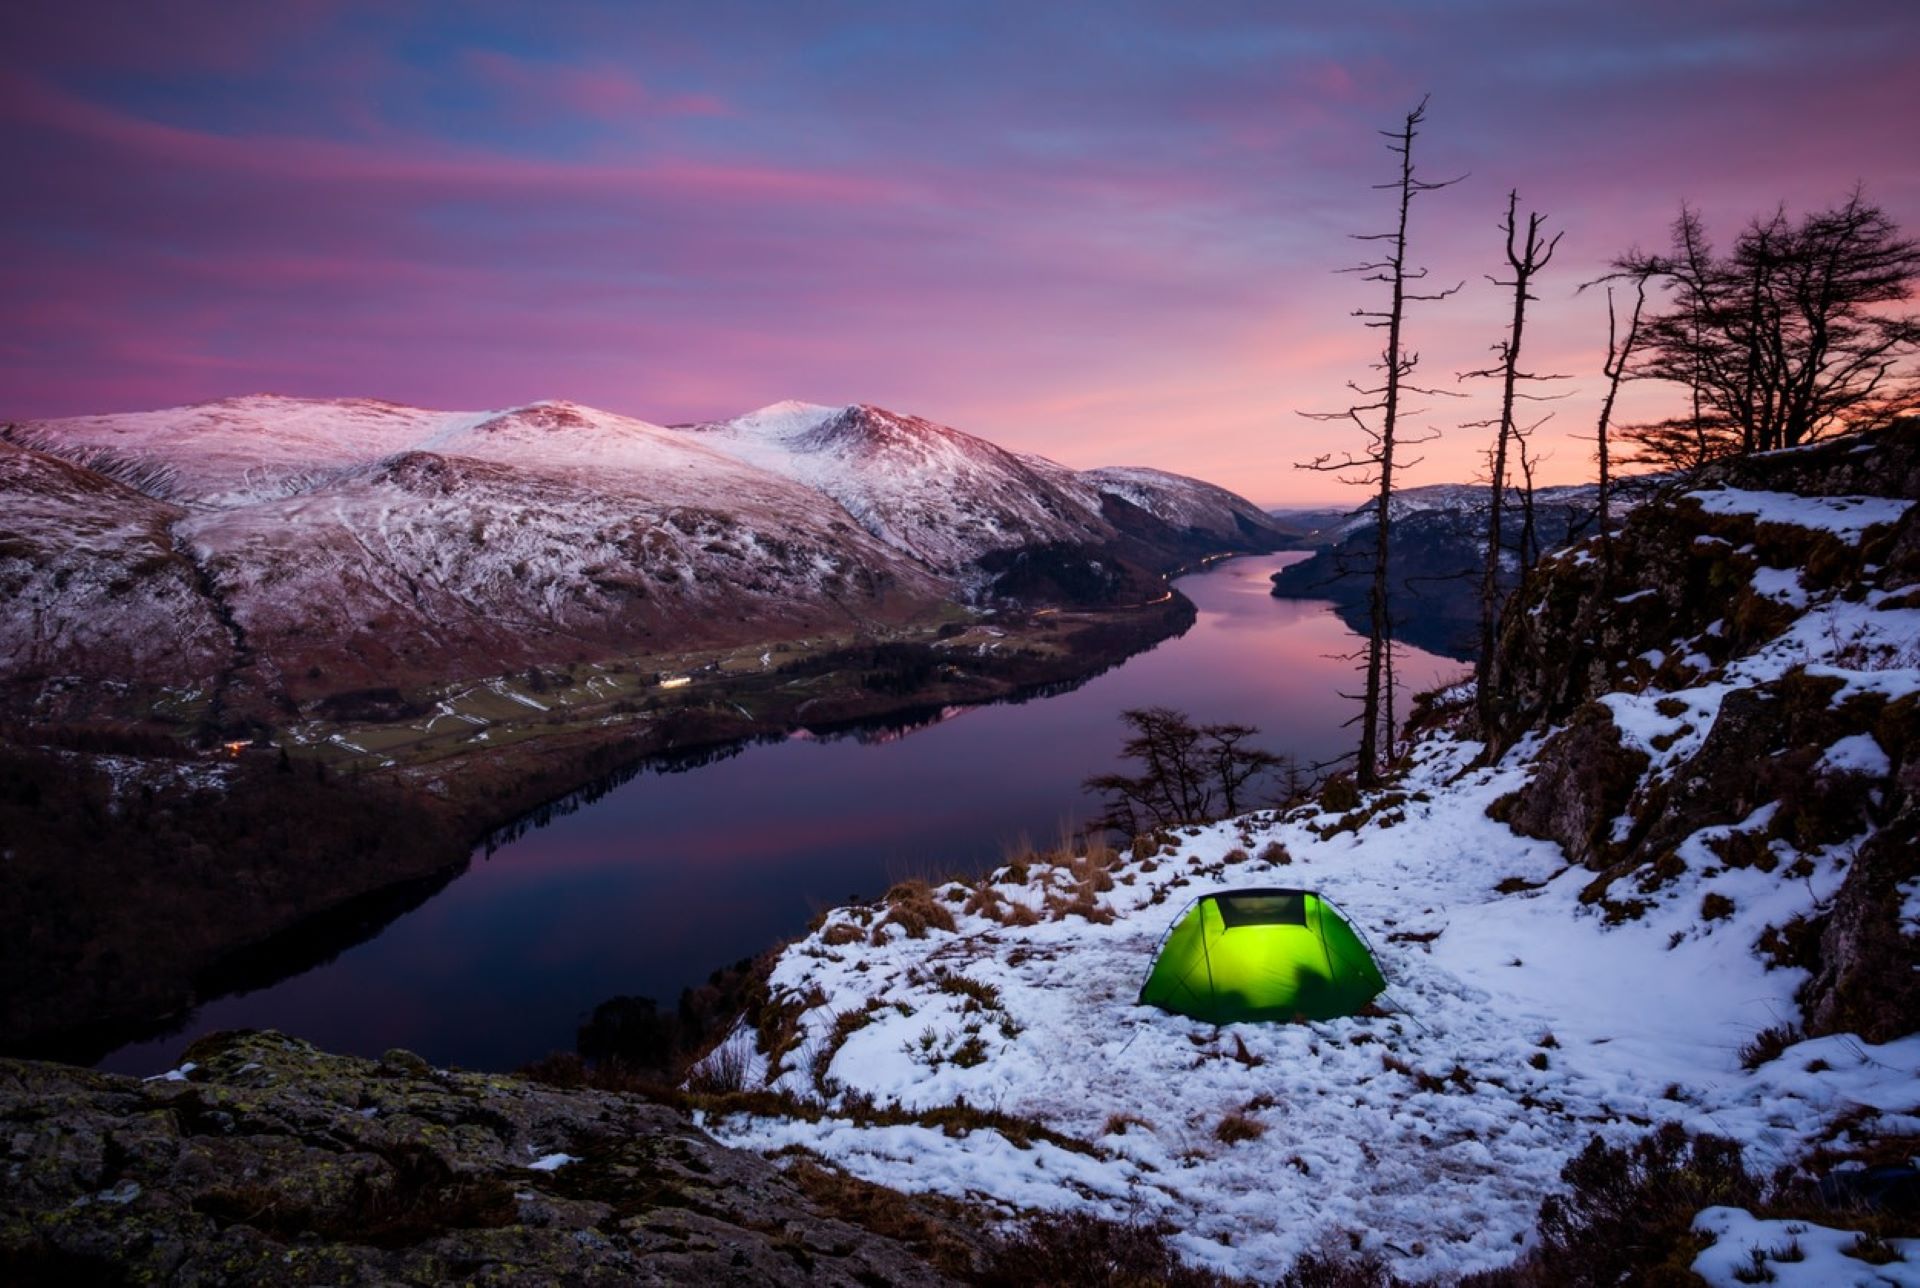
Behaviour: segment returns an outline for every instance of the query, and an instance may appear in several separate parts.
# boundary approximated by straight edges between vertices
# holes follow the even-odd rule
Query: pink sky
[[[708,6],[46,3],[29,0],[0,16],[0,146],[11,180],[0,214],[0,415],[21,417],[142,408],[264,390],[478,408],[561,396],[662,422],[725,416],[783,398],[890,405],[1077,466],[1143,464],[1200,475],[1272,504],[1337,498],[1339,488],[1293,463],[1358,441],[1296,412],[1340,407],[1375,345],[1349,314],[1377,297],[1337,269],[1355,257],[1346,234],[1385,226],[1390,159],[1375,134],[1431,90],[1423,168],[1468,179],[1416,208],[1415,251],[1460,297],[1416,314],[1410,334],[1430,383],[1483,364],[1504,323],[1496,224],[1511,186],[1567,233],[1534,314],[1528,366],[1576,375],[1542,438],[1549,482],[1587,478],[1605,305],[1572,290],[1632,243],[1656,247],[1682,198],[1699,205],[1722,238],[1779,201],[1796,211],[1838,200],[1856,181],[1904,227],[1920,231],[1919,9],[1909,3],[1360,4],[1322,12],[1270,5],[713,5]],[[1453,481],[1474,475],[1491,386],[1480,384],[1421,420],[1445,431],[1407,481]],[[1658,411],[1660,391],[1645,388],[1633,408]]]

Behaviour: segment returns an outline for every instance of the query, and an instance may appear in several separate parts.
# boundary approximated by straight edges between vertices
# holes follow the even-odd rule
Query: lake
[[[192,1036],[219,1029],[272,1026],[339,1052],[369,1055],[402,1046],[439,1065],[505,1070],[574,1045],[575,1030],[597,1003],[618,994],[651,995],[667,1006],[714,970],[802,932],[816,911],[851,898],[872,898],[901,877],[980,873],[1026,839],[1044,845],[1074,831],[1096,806],[1080,789],[1083,778],[1117,767],[1121,710],[1157,704],[1182,709],[1200,721],[1256,724],[1261,746],[1308,762],[1329,760],[1353,745],[1355,651],[1363,642],[1323,603],[1272,598],[1270,575],[1304,553],[1226,560],[1177,583],[1199,610],[1194,627],[1066,694],[962,709],[937,723],[894,737],[819,739],[801,734],[682,772],[643,772],[598,800],[500,846],[422,904],[328,961],[270,986],[206,1003],[173,1036],[121,1046],[100,1067],[143,1075],[168,1068]],[[1463,674],[1460,663],[1408,649],[1399,669],[1406,694]]]

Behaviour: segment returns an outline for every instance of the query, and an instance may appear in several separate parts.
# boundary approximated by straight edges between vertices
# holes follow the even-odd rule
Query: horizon
[[[1387,215],[1388,156],[1377,133],[1433,92],[1415,160],[1430,178],[1470,177],[1416,204],[1410,256],[1463,294],[1410,317],[1426,383],[1481,364],[1504,324],[1495,227],[1509,186],[1567,236],[1529,319],[1528,367],[1573,375],[1542,444],[1542,485],[1585,482],[1605,325],[1601,298],[1572,292],[1628,247],[1658,248],[1682,199],[1695,204],[1722,245],[1751,214],[1831,205],[1856,182],[1910,234],[1920,230],[1920,170],[1905,131],[1920,97],[1906,64],[1920,11],[1885,3],[1535,10],[1500,1],[1445,11],[1381,4],[1362,17],[1122,6],[1021,13],[997,4],[911,13],[849,4],[828,21],[747,3],[686,14],[475,4],[411,15],[367,5],[256,8],[21,5],[0,19],[0,155],[28,176],[0,220],[16,306],[0,324],[0,414],[24,418],[150,410],[269,388],[292,397],[370,397],[423,406],[515,406],[551,395],[660,423],[722,419],[782,399],[884,405],[1080,469],[1121,462],[1193,475],[1270,506],[1356,505],[1362,492],[1294,469],[1296,461],[1359,443],[1294,413],[1337,408],[1376,346],[1349,312],[1375,299],[1368,285],[1336,272]],[[1410,422],[1445,432],[1404,475],[1407,486],[1473,481],[1490,394],[1487,381]],[[1656,416],[1672,399],[1641,385],[1622,412]]]

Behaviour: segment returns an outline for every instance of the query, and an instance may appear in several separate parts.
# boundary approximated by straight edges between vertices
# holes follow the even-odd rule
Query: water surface
[[[1270,574],[1303,554],[1228,560],[1178,583],[1200,612],[1193,628],[1065,695],[973,708],[894,740],[796,738],[753,747],[695,770],[644,774],[494,851],[432,898],[332,960],[266,988],[205,1004],[178,1035],[119,1048],[102,1067],[143,1074],[166,1068],[192,1035],[230,1027],[276,1027],[337,1051],[370,1055],[401,1045],[436,1063],[502,1070],[574,1044],[575,1029],[597,1003],[617,994],[648,994],[668,1004],[711,971],[801,932],[815,911],[853,897],[873,897],[897,878],[983,871],[1023,838],[1046,843],[1095,812],[1079,783],[1116,765],[1121,710],[1153,704],[1181,708],[1200,720],[1254,723],[1268,749],[1309,761],[1326,760],[1351,747],[1356,648],[1362,643],[1323,603],[1272,598]],[[1459,664],[1410,649],[1400,668],[1407,693],[1459,674]]]

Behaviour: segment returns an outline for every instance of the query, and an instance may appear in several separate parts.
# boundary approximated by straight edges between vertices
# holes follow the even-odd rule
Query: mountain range
[[[73,715],[122,684],[143,695],[221,688],[236,706],[289,711],[320,694],[677,648],[724,646],[926,619],[930,613],[1044,598],[1119,602],[1161,592],[1158,576],[1206,553],[1277,548],[1287,532],[1249,501],[1201,481],[1139,468],[1080,471],[881,407],[780,403],[725,422],[664,426],[558,400],[491,412],[439,412],[366,399],[316,400],[260,395],[158,411],[17,423],[0,430],[0,616],[0,689],[16,712]]]

